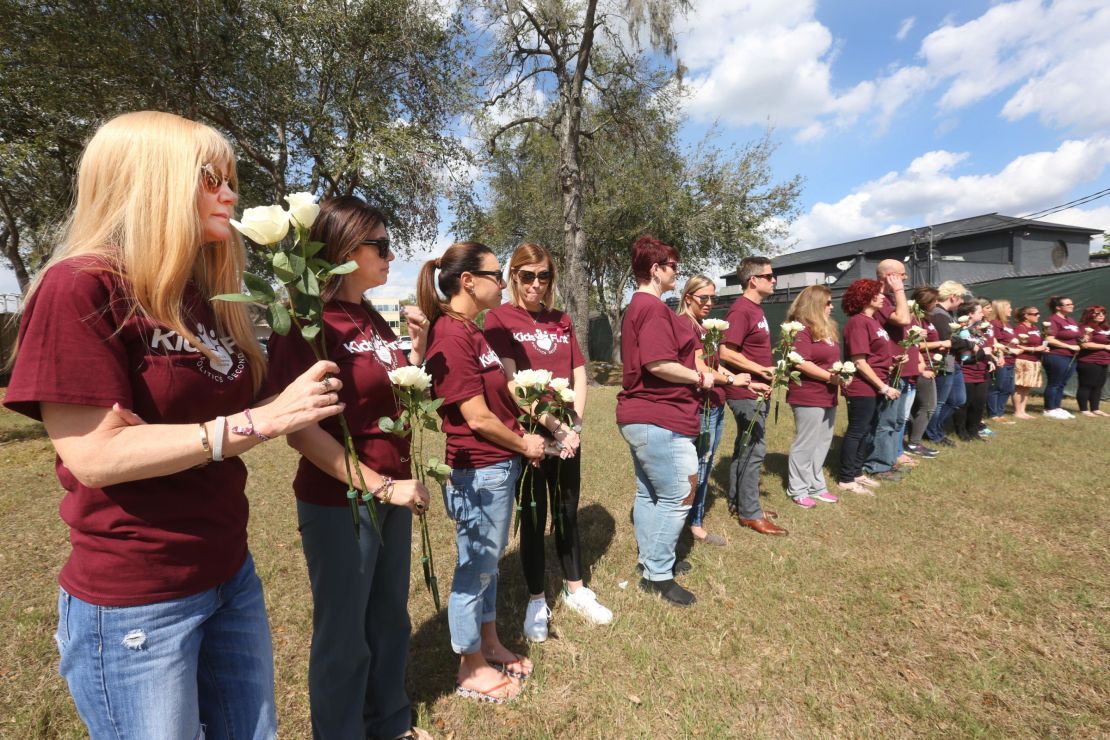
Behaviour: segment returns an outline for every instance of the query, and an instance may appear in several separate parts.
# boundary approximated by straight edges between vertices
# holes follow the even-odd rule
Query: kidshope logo
[[[201,354],[196,363],[197,369],[208,377],[221,383],[239,377],[246,368],[246,356],[238,350],[233,338],[229,336],[219,337],[214,330],[207,329],[203,323],[197,322],[196,327],[196,335],[211,357]],[[176,331],[168,330],[155,326],[150,343],[151,349],[172,352],[198,353],[198,349]]]
[[[533,332],[513,332],[514,339],[520,343],[531,342],[538,352],[545,354],[553,354],[557,349],[560,344],[565,345],[569,344],[569,337],[564,335],[560,332],[554,333],[541,329],[537,329]]]
[[[480,354],[478,359],[480,364],[484,368],[496,365],[500,367],[503,367],[499,358],[495,351],[488,347],[487,345],[484,351]]]
[[[879,328],[876,332],[876,337],[889,340],[889,335],[887,331],[883,328]]]
[[[389,365],[393,360],[393,352],[400,349],[399,341],[387,342],[375,336],[372,340],[363,339],[345,343],[343,346],[349,353],[354,354],[373,352],[377,358],[382,364]]]

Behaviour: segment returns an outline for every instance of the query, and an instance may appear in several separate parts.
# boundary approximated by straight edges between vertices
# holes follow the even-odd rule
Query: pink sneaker
[[[804,496],[799,498],[793,499],[794,503],[804,509],[811,509],[816,507],[817,503],[811,496]]]
[[[814,495],[813,498],[820,502],[829,503],[838,503],[838,497],[828,491],[823,491]]]

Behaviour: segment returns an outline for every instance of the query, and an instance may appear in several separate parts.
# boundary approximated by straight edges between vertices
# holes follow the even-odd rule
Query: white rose
[[[965,315],[957,318],[957,322],[961,324],[963,324],[969,321],[970,320],[970,316],[969,315]]]
[[[843,363],[839,361],[835,361],[831,367],[832,372],[840,372],[843,368]]]
[[[935,353],[933,356],[933,360],[937,362],[939,362],[943,360],[943,356],[939,353]]]
[[[290,225],[289,216],[287,212],[278,205],[260,206],[246,209],[243,213],[242,221],[230,220],[231,224],[246,237],[258,244],[266,246],[278,243],[287,235]]]
[[[912,309],[916,308],[917,304],[915,300],[908,300],[907,303],[908,307],[912,310]]]
[[[803,357],[799,353],[795,351],[790,351],[787,356],[790,361],[795,364],[799,364],[805,361]]]
[[[536,370],[537,376],[537,389],[547,388],[552,381],[553,375],[550,371],[544,370]]]
[[[549,371],[529,369],[519,371],[514,374],[513,379],[516,384],[521,387],[527,389],[541,390],[547,387],[551,381],[552,375]]]
[[[950,329],[955,330],[957,330],[963,328],[961,324],[957,323],[950,323],[949,325]]]
[[[554,378],[549,382],[549,386],[554,392],[560,393],[570,387],[570,381],[566,378]]]
[[[852,361],[845,361],[842,367],[843,371],[848,373],[852,373],[856,372],[856,367]]]
[[[432,379],[423,369],[417,366],[404,366],[388,373],[389,381],[398,387],[411,387],[421,391],[425,390],[431,385]]]
[[[299,192],[286,195],[285,199],[289,205],[289,216],[306,229],[311,228],[319,212],[320,206],[315,202],[317,197],[307,192]]]
[[[782,331],[787,334],[795,334],[805,328],[804,324],[795,321],[783,323],[781,326]]]
[[[575,398],[575,391],[569,388],[564,388],[558,391],[559,397],[563,403],[570,404],[574,402]]]
[[[720,319],[709,318],[702,321],[702,326],[707,330],[714,330],[723,332],[728,329],[730,325],[727,321]]]

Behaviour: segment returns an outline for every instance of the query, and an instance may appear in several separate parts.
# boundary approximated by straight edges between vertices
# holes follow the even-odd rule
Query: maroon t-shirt
[[[696,370],[695,353],[699,343],[687,320],[678,316],[659,299],[646,293],[638,291],[633,294],[622,321],[621,349],[623,362],[623,390],[618,393],[616,415],[618,424],[652,424],[686,436],[696,436],[701,429],[698,415],[699,401],[695,385],[674,383],[660,378],[646,369],[647,364],[658,361],[675,361],[692,370]]]
[[[101,259],[79,256],[52,266],[25,308],[19,332],[19,351],[4,404],[10,409],[41,420],[41,402],[110,408],[116,401],[151,424],[194,424],[237,413],[251,405],[254,393],[246,355],[220,330],[210,306],[189,282],[182,302],[187,323],[217,358],[209,360],[174,331],[130,311],[132,304],[128,286]],[[71,552],[58,581],[72,595],[100,606],[132,606],[179,598],[205,591],[231,578],[246,560],[248,504],[245,494],[246,468],[238,457],[177,473],[98,488],[82,486],[58,457],[55,471],[65,492],[58,509],[70,530]]]
[[[1043,343],[1041,328],[1039,325],[1031,325],[1024,323],[1018,323],[1014,330],[1021,346],[1030,347],[1040,347]],[[1035,353],[1024,351],[1015,358],[1028,361],[1039,362],[1042,353]]]
[[[831,408],[837,405],[837,385],[813,379],[800,371],[801,385],[790,382],[786,395],[786,402],[793,406]],[[806,360],[812,362],[822,369],[830,371],[833,364],[840,360],[840,347],[835,341],[815,341],[808,327],[796,333],[794,350]]]
[[[483,331],[489,344],[501,357],[514,360],[518,370],[528,369],[549,370],[554,377],[573,380],[573,370],[585,364],[570,318],[566,313],[552,309],[545,309],[535,314],[511,303],[505,303],[487,313],[484,322]]]
[[[991,323],[996,343],[1005,347],[1007,351],[1004,353],[1005,361],[1005,365],[1009,366],[1014,364],[1016,360],[1016,355],[1010,353],[1009,350],[1015,347],[1012,341],[1017,338],[1015,330],[1008,323],[1004,323],[998,320],[993,320]]]
[[[364,305],[333,300],[324,306],[324,337],[329,359],[339,366],[339,378],[343,384],[338,398],[346,404],[344,414],[360,460],[367,466],[381,475],[403,480],[411,478],[408,438],[380,431],[378,422],[381,417],[397,418],[399,411],[387,371],[409,364],[387,322],[375,311]],[[288,336],[273,334],[268,342],[269,370],[265,395],[275,395],[317,361],[313,350],[294,327]],[[307,503],[324,506],[348,506],[347,483],[325,473],[302,455],[293,484],[295,498]],[[338,417],[328,417],[319,426],[342,445],[343,433]]]
[[[1110,365],[1110,350],[1100,349],[1093,350],[1081,350],[1076,361],[1095,365]],[[1089,327],[1093,330],[1088,340],[1098,344],[1110,344],[1110,329],[1103,328],[1098,324],[1092,322],[1081,326],[1080,328]]]
[[[1069,344],[1078,344],[1082,333],[1078,320],[1071,317],[1063,317],[1054,312],[1050,318],[1051,328],[1047,333],[1059,341]],[[1058,355],[1070,358],[1077,353],[1067,349],[1051,346],[1046,354]]]
[[[893,356],[887,331],[876,317],[861,312],[849,318],[843,330],[844,340],[843,346],[846,360],[862,355],[879,380],[885,383],[890,376],[890,367]],[[845,395],[855,397],[878,396],[877,389],[864,379],[861,373],[844,390]]]
[[[896,302],[892,294],[883,293],[884,302],[882,307],[876,310],[874,316],[880,321],[890,337],[892,358],[903,354],[907,354],[907,360],[903,363],[900,378],[911,381],[920,375],[920,355],[916,345],[904,349],[899,343],[905,339],[908,326],[904,326],[890,319],[896,308]],[[910,326],[914,324],[912,318]]]
[[[939,348],[928,350],[930,357],[927,359],[920,356],[920,369],[931,368],[935,373],[943,369],[944,365],[943,355],[945,354],[946,350]],[[926,342],[930,344],[940,341],[937,329],[927,317],[926,319],[919,319],[914,322],[923,327],[927,330]],[[942,359],[938,361],[931,356],[939,353],[942,355]]]
[[[962,372],[965,384],[975,384],[985,382],[988,374],[988,366],[987,362],[980,360],[962,365]]]
[[[723,343],[740,352],[749,360],[765,367],[773,365],[773,356],[769,324],[761,307],[743,295],[733,302],[725,319],[729,323],[729,327],[723,334]],[[730,386],[725,389],[726,398],[730,400],[753,400],[757,398],[756,394],[747,387]],[[760,376],[753,376],[753,380],[761,380]]]
[[[725,386],[717,385],[707,391],[702,390],[698,391],[699,400],[703,403],[708,395],[711,409],[723,406],[725,402]],[[688,316],[680,316],[680,321],[684,320],[692,333],[697,343],[695,351],[701,353],[703,346],[703,341],[706,330],[701,324],[696,322]],[[713,357],[706,358],[708,367],[720,364],[716,353]]]
[[[472,469],[485,467],[512,458],[517,452],[499,446],[470,429],[459,407],[460,402],[482,395],[488,408],[512,433],[523,436],[524,432],[517,418],[521,411],[508,387],[508,378],[496,352],[490,347],[482,333],[473,323],[442,315],[435,323],[430,334],[425,368],[432,377],[434,395],[444,400],[438,411],[443,421],[442,428],[446,436],[446,464],[452,467]]]

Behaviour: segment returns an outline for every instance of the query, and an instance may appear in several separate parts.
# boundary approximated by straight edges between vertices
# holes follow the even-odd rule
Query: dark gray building
[[[853,281],[861,277],[874,278],[876,264],[885,258],[905,261],[910,285],[936,285],[946,280],[955,280],[967,284],[1002,278],[1046,274],[1090,268],[1089,249],[1090,239],[1102,230],[990,214],[773,257],[773,267],[778,279],[774,302],[787,301],[808,285],[826,283],[837,295]],[[741,293],[737,274],[725,275],[724,295]]]

